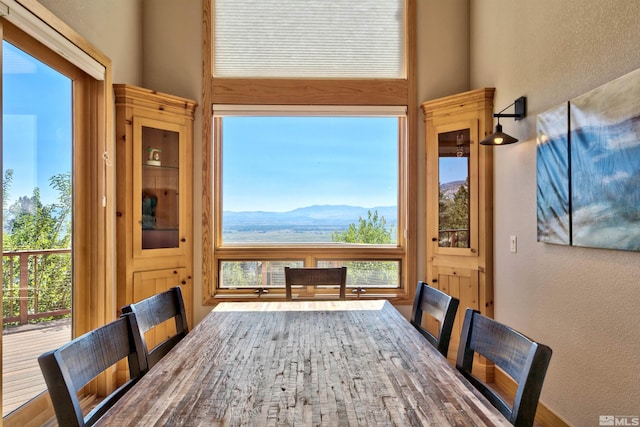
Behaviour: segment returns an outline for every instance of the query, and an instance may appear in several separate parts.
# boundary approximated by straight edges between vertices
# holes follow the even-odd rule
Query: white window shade
[[[306,0],[215,0],[214,15],[214,77],[344,78],[405,78],[404,54],[405,50],[405,0],[334,0],[328,1]]]

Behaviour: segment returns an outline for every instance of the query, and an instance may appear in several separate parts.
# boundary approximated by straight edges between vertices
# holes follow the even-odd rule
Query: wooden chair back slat
[[[533,426],[537,405],[552,352],[548,346],[535,342],[513,329],[492,319],[481,315],[478,311],[467,308],[465,315],[456,365],[457,369],[515,426]],[[486,358],[507,373],[518,385],[513,404],[509,404],[501,395],[488,384],[475,377],[472,372],[473,360],[476,353]]]
[[[122,307],[122,313],[130,313],[135,317],[141,337],[146,358],[148,370],[150,369],[176,345],[183,338],[188,334],[188,325],[184,303],[180,287],[174,287],[166,291],[152,296],[135,303]],[[172,318],[175,320],[175,334],[165,339],[150,349],[146,342],[145,333]]]
[[[336,287],[339,289],[338,300],[346,300],[346,285],[347,267],[325,268],[295,268],[285,267],[285,276],[286,300],[292,300],[292,288],[300,286],[305,286],[310,288],[327,287]],[[320,299],[314,295],[311,299]]]
[[[453,326],[459,303],[458,299],[447,294],[435,288],[428,286],[425,282],[419,281],[417,287],[412,310],[411,322],[433,346],[437,348],[440,353],[447,356]],[[436,335],[422,326],[422,321],[423,313],[427,313],[438,321],[438,334]]]
[[[115,321],[91,331],[73,340],[59,348],[42,354],[38,359],[53,405],[58,424],[62,426],[89,426],[95,423],[142,375],[147,370],[142,341],[133,317],[126,315]],[[128,359],[130,379],[105,398],[90,412],[84,416],[77,394],[79,390],[94,378],[124,358]]]

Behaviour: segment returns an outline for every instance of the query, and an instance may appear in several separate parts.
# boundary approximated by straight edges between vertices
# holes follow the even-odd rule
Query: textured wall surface
[[[141,20],[142,0],[64,0],[38,0],[43,5],[90,42],[112,60],[113,82],[140,85],[142,81],[142,33]]]
[[[471,87],[496,86],[495,110],[501,110],[523,94],[528,98],[528,116],[525,121],[501,120],[504,130],[520,139],[520,143],[495,149],[495,265],[496,269],[495,310],[496,318],[551,346],[554,352],[540,400],[575,426],[599,425],[599,415],[640,415],[640,357],[640,253],[558,246],[536,242],[536,115],[640,67],[640,2],[633,0],[531,0],[514,2],[507,0],[471,1]],[[518,253],[509,252],[509,235],[518,237]]]

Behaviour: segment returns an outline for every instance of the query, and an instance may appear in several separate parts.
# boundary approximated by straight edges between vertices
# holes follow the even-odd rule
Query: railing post
[[[20,280],[19,297],[20,305],[19,320],[20,324],[24,324],[28,323],[28,286],[29,276],[28,261],[29,257],[28,253],[20,253]]]

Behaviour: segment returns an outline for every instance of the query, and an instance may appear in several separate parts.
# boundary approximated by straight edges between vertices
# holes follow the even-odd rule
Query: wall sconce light
[[[526,97],[522,96],[514,101],[514,102],[502,110],[498,113],[494,113],[492,116],[498,118],[495,132],[479,142],[482,145],[504,145],[517,142],[519,140],[507,134],[502,132],[502,127],[500,124],[500,118],[507,117],[513,118],[516,120],[520,120],[526,117]],[[503,114],[503,112],[512,106],[514,106],[515,114]]]

